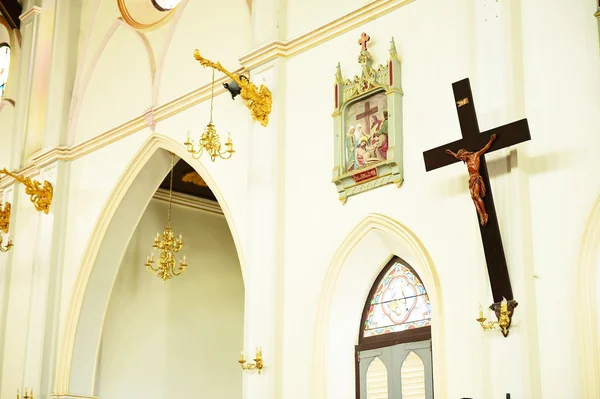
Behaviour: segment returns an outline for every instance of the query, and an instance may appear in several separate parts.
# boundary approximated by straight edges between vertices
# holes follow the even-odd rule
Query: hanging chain
[[[212,124],[213,122],[213,109],[214,91],[214,83],[215,75],[215,71],[213,68],[212,73],[212,79],[211,94],[210,113],[210,122],[208,123]]]
[[[172,195],[173,180],[174,160],[174,155],[175,154],[171,153],[172,159],[171,163],[170,180],[169,202],[168,213],[168,226],[170,226],[171,219],[171,215]]]

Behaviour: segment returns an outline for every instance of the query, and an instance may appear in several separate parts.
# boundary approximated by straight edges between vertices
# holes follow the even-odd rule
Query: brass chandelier
[[[193,141],[191,140],[188,132],[185,144],[187,151],[191,153],[194,159],[199,159],[206,150],[212,162],[214,162],[218,156],[223,159],[229,159],[235,151],[233,149],[233,145],[229,135],[225,145],[226,150],[222,150],[222,147],[219,136],[216,131],[213,121],[214,82],[214,69],[212,75],[211,99],[210,106],[210,119],[209,123],[206,127],[204,132],[200,138],[198,148],[196,149]]]
[[[181,233],[177,239],[171,228],[172,189],[173,183],[174,155],[171,152],[172,158],[170,177],[169,201],[168,208],[168,220],[166,228],[162,234],[157,233],[153,245],[153,249],[159,252],[156,268],[153,266],[154,262],[154,250],[148,258],[145,264],[148,271],[157,275],[164,282],[174,276],[178,276],[188,267],[185,254],[181,260],[177,268],[176,256],[183,246],[183,239]]]

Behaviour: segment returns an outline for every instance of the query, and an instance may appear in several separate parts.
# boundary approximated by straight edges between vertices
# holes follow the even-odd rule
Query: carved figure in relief
[[[485,197],[486,191],[483,179],[479,173],[480,165],[480,157],[489,149],[496,138],[496,134],[492,134],[487,144],[480,150],[476,152],[470,152],[461,148],[456,154],[447,148],[445,152],[464,162],[467,166],[469,174],[469,187],[471,196],[479,215],[481,225],[486,226],[488,219],[488,215],[482,198]]]
[[[388,112],[383,110],[383,121],[381,121],[380,126],[374,134],[374,138],[376,138],[375,155],[378,159],[383,160],[387,160],[387,152],[389,147],[388,140]]]
[[[356,142],[354,134],[356,129],[354,126],[350,126],[349,130],[347,134],[346,146],[347,148],[347,165],[353,166],[352,165],[354,164],[355,154]]]

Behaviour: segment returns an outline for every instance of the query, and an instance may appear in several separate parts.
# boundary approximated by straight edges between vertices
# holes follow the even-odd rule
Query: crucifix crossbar
[[[369,117],[374,114],[378,113],[378,108],[376,105],[374,108],[370,108],[370,102],[366,100],[364,107],[364,112],[360,113],[361,114],[356,115],[356,120],[359,121],[363,119],[365,120],[365,122],[364,131],[368,134],[370,134],[370,126]]]
[[[423,152],[426,169],[428,172],[460,161],[454,156],[449,154],[448,150],[453,153],[457,153],[463,148],[476,154],[487,147],[487,152],[493,152],[531,139],[527,118],[487,131],[480,134],[469,78],[453,83],[454,97],[463,138],[445,145]],[[504,298],[514,300],[497,217],[493,199],[485,157],[481,155],[479,159],[479,174],[486,191],[481,195],[487,216],[486,223],[479,224],[494,302],[499,303]]]

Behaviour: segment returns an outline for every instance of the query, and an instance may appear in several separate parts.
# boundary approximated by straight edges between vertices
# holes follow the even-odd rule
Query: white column
[[[29,322],[33,258],[36,246],[36,235],[31,233],[37,231],[39,216],[25,192],[22,184],[15,184],[11,216],[11,234],[13,238],[14,245],[8,254],[0,255],[6,257],[7,289],[4,294],[6,306],[6,322],[3,340],[2,377],[0,384],[0,398],[11,398],[16,396],[16,390],[27,384],[23,379]]]
[[[15,138],[13,144],[13,151],[11,169],[17,169],[27,165],[42,148],[48,99],[48,91],[50,79],[50,58],[52,51],[54,24],[55,3],[46,1],[34,0],[26,3],[21,16],[21,27],[22,41],[19,80],[16,100],[15,127]]]
[[[42,149],[45,150],[53,147],[66,145],[69,120],[69,115],[78,64],[80,28],[82,11],[81,0],[56,1],[54,15],[54,28],[52,46],[52,55],[49,67],[49,73],[52,77],[49,83],[46,107],[47,113]]]
[[[283,180],[284,176],[285,128],[284,108],[285,88],[285,60],[277,59],[251,70],[251,81],[259,87],[262,83],[272,91],[273,104],[268,126],[264,127],[257,122],[252,122],[248,151],[248,228],[246,245],[244,350],[247,359],[254,355],[255,346],[262,346],[265,368],[261,375],[244,373],[243,399],[277,399],[283,397],[282,379],[283,337],[283,244],[285,195]],[[256,48],[277,40],[285,40],[284,31],[286,19],[285,0],[254,0],[252,6],[253,43]]]
[[[62,269],[64,258],[64,239],[66,224],[68,192],[69,191],[68,166],[65,162],[57,162],[42,169],[40,179],[49,181],[54,186],[54,196],[49,214],[39,213],[39,219],[32,275],[31,302],[24,374],[24,382],[28,387],[32,387],[42,398],[47,398],[52,393],[52,386],[54,379],[55,360],[58,342]]]
[[[4,361],[5,357],[6,329],[9,300],[10,286],[12,265],[13,251],[11,250],[5,253],[0,253],[0,361]],[[3,193],[3,199],[2,203],[10,203],[12,207],[9,231],[9,235],[12,236],[15,230],[14,225],[16,218],[16,213],[18,197],[17,185],[13,184],[5,189]],[[20,375],[13,372],[9,371],[10,376],[18,376],[19,381],[15,381],[14,389],[17,390],[20,383]],[[3,367],[0,367],[0,386],[2,386],[3,378]],[[3,245],[6,245],[6,234],[4,240]]]
[[[262,346],[265,365],[266,369],[262,375],[246,375],[244,382],[244,399],[273,399],[282,397],[282,326],[283,322],[282,299],[283,274],[284,188],[283,182],[284,166],[284,134],[281,103],[274,101],[268,127],[263,127],[254,121],[249,142],[248,189],[248,224],[245,283],[245,348],[247,357],[253,356],[255,346]],[[271,89],[274,99],[283,98],[284,72],[283,61],[273,61],[252,72],[252,81],[258,85],[263,84]]]

